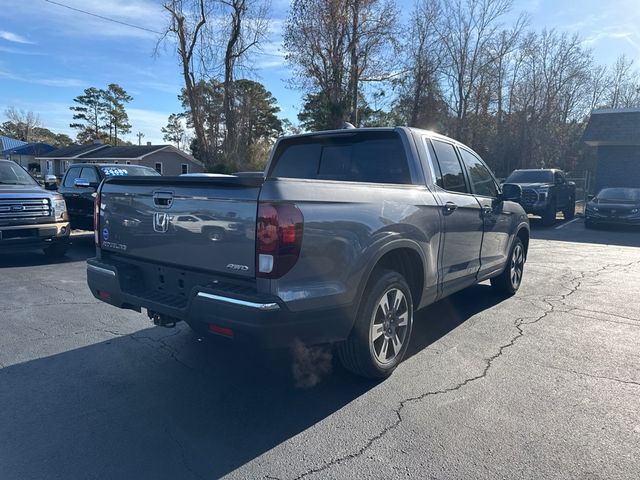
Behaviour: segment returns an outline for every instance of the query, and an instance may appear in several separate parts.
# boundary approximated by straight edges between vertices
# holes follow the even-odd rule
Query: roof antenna
[[[355,129],[356,127],[352,124],[348,122],[344,122],[342,126],[342,129]]]

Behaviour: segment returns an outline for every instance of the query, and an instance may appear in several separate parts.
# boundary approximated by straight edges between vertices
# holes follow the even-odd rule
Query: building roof
[[[606,109],[593,111],[583,136],[583,141],[592,146],[609,145],[640,145],[640,109],[633,109]]]
[[[3,156],[10,155],[24,155],[33,156],[46,154],[56,149],[54,146],[44,143],[28,143],[23,145],[5,150],[1,153]]]
[[[145,145],[141,146],[119,146],[92,152],[82,155],[81,158],[86,159],[138,159],[156,151],[167,147],[167,145]]]
[[[39,157],[44,158],[59,158],[66,159],[77,158],[81,155],[102,149],[111,147],[109,145],[101,144],[90,144],[86,145],[72,145],[54,150],[50,152],[43,155],[39,155]]]
[[[4,151],[19,147],[27,144],[27,142],[12,138],[4,136],[0,136],[0,151],[4,152]]]
[[[51,151],[42,155],[36,155],[37,158],[51,159],[72,160],[76,162],[84,160],[94,163],[102,161],[112,163],[118,160],[139,160],[146,156],[162,150],[174,153],[200,166],[204,166],[203,163],[187,153],[171,145],[157,145],[123,146],[113,147],[107,144],[90,144],[88,145],[73,145]]]

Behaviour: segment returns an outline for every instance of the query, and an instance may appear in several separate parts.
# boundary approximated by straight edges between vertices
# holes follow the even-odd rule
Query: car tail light
[[[289,203],[280,203],[276,204],[266,203],[259,203],[256,233],[256,270],[257,276],[267,278],[279,278],[288,272],[296,263],[300,253],[302,241],[304,220],[301,212],[296,205]]]
[[[95,243],[96,247],[100,247],[100,214],[101,194],[100,190],[98,190],[95,197],[94,206],[94,235]]]

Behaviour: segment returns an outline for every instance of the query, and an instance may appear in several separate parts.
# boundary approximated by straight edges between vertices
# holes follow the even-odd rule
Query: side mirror
[[[46,190],[57,190],[58,187],[57,182],[57,177],[54,175],[46,175],[44,182],[44,186]]]
[[[522,189],[520,185],[508,183],[502,185],[501,199],[504,201],[510,201],[518,203],[521,201],[522,195]]]
[[[587,201],[590,201],[594,199],[595,197],[596,196],[592,194],[588,194],[590,195],[587,195]]]
[[[90,187],[90,183],[88,180],[81,178],[76,178],[74,181],[74,186],[80,188],[86,188]]]

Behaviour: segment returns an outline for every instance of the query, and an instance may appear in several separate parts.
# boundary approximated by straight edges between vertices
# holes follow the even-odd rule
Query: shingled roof
[[[167,145],[143,145],[141,146],[119,146],[92,152],[82,155],[81,158],[86,159],[135,159],[140,158],[153,152],[167,147]]]
[[[607,145],[640,145],[640,109],[604,109],[593,111],[583,136],[583,141],[592,146]]]
[[[52,151],[43,155],[39,155],[39,158],[60,158],[64,159],[69,158],[76,158],[84,154],[106,148],[109,148],[109,145],[101,144],[88,144],[86,145],[72,145],[65,147],[60,148]]]

